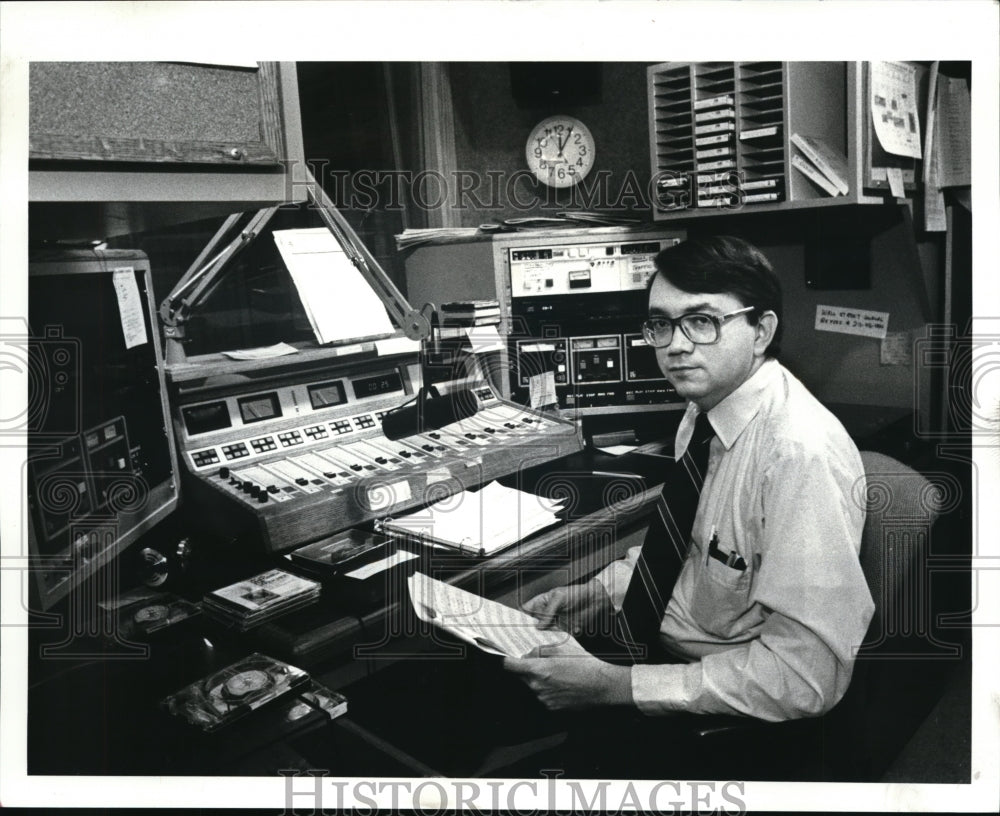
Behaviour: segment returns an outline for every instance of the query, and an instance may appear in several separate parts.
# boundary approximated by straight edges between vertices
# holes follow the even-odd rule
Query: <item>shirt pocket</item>
[[[710,556],[701,565],[693,592],[692,615],[697,624],[707,633],[723,638],[734,637],[749,627],[746,616],[750,606],[749,601],[752,565],[740,571]]]

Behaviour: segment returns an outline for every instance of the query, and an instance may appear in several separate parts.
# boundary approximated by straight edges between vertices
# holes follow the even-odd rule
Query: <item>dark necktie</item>
[[[631,659],[642,659],[655,653],[663,614],[689,550],[692,531],[707,467],[711,440],[715,435],[706,413],[699,413],[691,440],[684,455],[672,464],[659,497],[618,617],[617,636]]]

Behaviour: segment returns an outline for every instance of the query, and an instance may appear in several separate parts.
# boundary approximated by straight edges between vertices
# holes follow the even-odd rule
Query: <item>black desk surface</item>
[[[28,705],[28,769],[31,774],[143,775],[264,774],[286,767],[335,767],[343,774],[413,775],[432,770],[380,740],[352,719],[350,703],[347,717],[287,735],[255,734],[232,741],[207,739],[166,713],[159,704],[168,695],[256,650],[306,669],[333,690],[399,663],[400,654],[411,655],[429,635],[428,626],[418,623],[401,593],[371,608],[351,608],[331,597],[242,635],[228,635],[202,618],[149,644],[148,653],[103,638],[67,637],[67,631],[38,629],[31,633]],[[422,553],[417,567],[509,603],[527,596],[524,576],[544,577],[563,570],[561,581],[595,570],[614,557],[617,536],[640,528],[650,502],[656,497],[664,460],[657,456],[630,455],[615,457],[591,450],[503,479],[510,486],[567,499],[563,522],[490,559]],[[357,684],[359,710],[368,718],[373,704],[361,694]],[[72,628],[73,615],[65,615],[63,628]],[[605,532],[594,545],[594,529]],[[410,661],[398,670],[414,671]],[[54,650],[40,657],[44,645]]]

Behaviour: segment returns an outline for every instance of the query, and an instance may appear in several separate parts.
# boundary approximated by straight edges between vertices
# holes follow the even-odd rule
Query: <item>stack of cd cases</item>
[[[230,628],[245,631],[292,611],[306,606],[316,601],[320,594],[322,584],[279,569],[273,569],[253,577],[216,590],[204,596],[202,604],[203,613],[208,617]]]

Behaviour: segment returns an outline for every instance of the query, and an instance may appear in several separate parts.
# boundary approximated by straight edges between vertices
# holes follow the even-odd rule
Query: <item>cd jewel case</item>
[[[219,589],[209,593],[203,597],[202,607],[207,616],[223,624],[244,631],[276,617],[315,602],[319,597],[322,584],[278,569],[273,569],[253,577]]]

